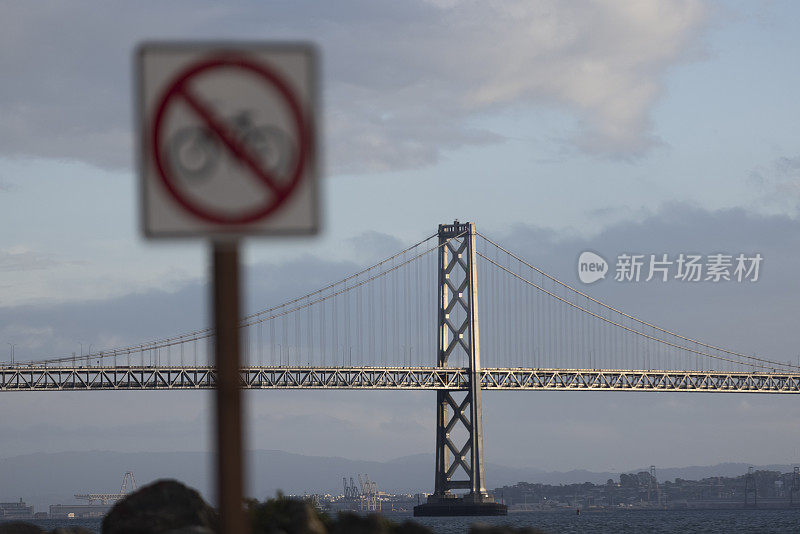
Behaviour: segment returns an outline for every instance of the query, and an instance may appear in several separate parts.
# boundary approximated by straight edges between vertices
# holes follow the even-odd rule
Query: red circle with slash
[[[182,207],[200,219],[217,224],[238,225],[252,223],[266,218],[286,202],[302,180],[311,148],[310,126],[304,117],[301,105],[285,80],[269,67],[238,54],[223,54],[191,64],[177,75],[167,88],[156,110],[153,127],[151,148],[158,174],[167,190]],[[175,183],[174,170],[162,155],[162,132],[169,107],[180,101],[186,103],[200,118],[204,124],[219,140],[223,146],[235,160],[273,193],[269,202],[243,213],[229,214],[208,208],[187,197]],[[216,69],[234,69],[254,74],[263,81],[268,88],[275,90],[282,100],[294,124],[298,138],[298,148],[296,162],[285,185],[276,182],[275,178],[258,160],[216,113],[192,92],[188,85],[195,77]]]

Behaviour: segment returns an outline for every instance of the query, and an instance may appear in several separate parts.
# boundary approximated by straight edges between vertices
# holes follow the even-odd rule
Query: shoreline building
[[[57,504],[49,506],[49,518],[54,519],[63,519],[100,518],[105,516],[112,508],[113,504],[78,504],[70,505]]]
[[[0,502],[0,520],[9,520],[34,519],[34,506],[29,506],[20,498],[19,502]]]

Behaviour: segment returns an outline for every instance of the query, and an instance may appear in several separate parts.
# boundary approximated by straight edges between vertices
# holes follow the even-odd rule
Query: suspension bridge
[[[561,281],[477,231],[473,222],[440,225],[437,233],[376,264],[312,292],[244,317],[240,324],[243,358],[241,386],[250,389],[356,389],[435,390],[437,411],[435,492],[419,514],[455,513],[453,508],[500,514],[501,508],[486,491],[484,483],[481,390],[582,390],[611,391],[800,393],[800,366],[772,358],[746,354],[693,339],[628,314]],[[0,391],[214,389],[217,377],[212,363],[214,330],[206,328],[162,339],[88,354],[0,365]]]

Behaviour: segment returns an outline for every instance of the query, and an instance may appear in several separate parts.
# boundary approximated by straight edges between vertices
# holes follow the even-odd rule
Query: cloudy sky
[[[23,360],[142,341],[206,325],[206,247],[200,241],[144,241],[139,230],[134,152],[133,49],[145,39],[303,39],[318,43],[322,58],[323,232],[313,239],[251,239],[246,246],[248,310],[260,309],[320,285],[433,233],[437,224],[455,219],[476,221],[479,229],[563,280],[577,284],[575,260],[587,248],[611,258],[622,252],[763,254],[760,281],[750,284],[617,283],[607,278],[587,290],[653,322],[737,350],[797,362],[800,170],[797,5],[789,2],[718,2],[694,0],[636,2],[525,2],[437,0],[311,2],[31,2],[0,0],[0,70],[0,342]],[[800,462],[800,411],[792,398],[775,396],[596,393],[486,393],[484,400],[487,457],[494,462],[552,469],[625,469],[649,465],[675,466],[733,461],[761,464]],[[0,455],[76,450],[203,450],[208,448],[208,393],[4,393]],[[433,450],[434,410],[432,393],[249,392],[250,447],[378,460]]]

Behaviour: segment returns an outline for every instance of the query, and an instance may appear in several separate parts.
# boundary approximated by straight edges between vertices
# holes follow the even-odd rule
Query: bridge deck
[[[545,390],[710,392],[800,393],[800,374],[771,372],[765,373],[744,373],[703,371],[487,368],[480,372],[482,388],[486,390]],[[242,369],[242,382],[245,389],[367,389],[390,390],[464,390],[468,389],[469,371],[464,368],[397,367],[248,367]],[[18,366],[0,368],[0,391],[127,390],[209,389],[215,387],[216,375],[213,367],[53,367]]]

